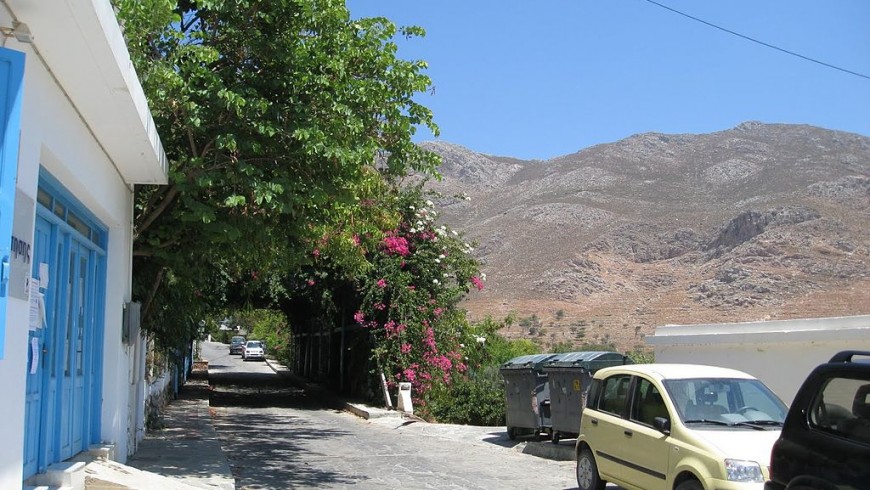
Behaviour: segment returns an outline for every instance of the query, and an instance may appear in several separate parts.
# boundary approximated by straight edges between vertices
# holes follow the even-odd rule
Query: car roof
[[[739,370],[715,366],[691,364],[652,363],[654,364],[635,364],[610,367],[601,369],[596,372],[595,378],[600,378],[619,373],[638,375],[645,375],[659,380],[670,379],[720,378],[756,379],[755,377]]]

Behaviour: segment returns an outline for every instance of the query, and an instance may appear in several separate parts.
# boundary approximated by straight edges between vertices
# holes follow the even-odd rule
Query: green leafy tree
[[[413,170],[431,174],[438,158],[410,141],[418,124],[437,132],[430,111],[413,100],[415,95],[431,88],[425,62],[398,59],[394,35],[422,36],[421,28],[399,29],[385,18],[351,19],[343,0],[222,0],[115,0],[133,62],[143,85],[169,161],[169,183],[163,186],[136,186],[134,253],[134,295],[143,301],[143,321],[165,348],[189,338],[199,319],[229,303],[274,302],[294,292],[288,276],[311,263],[310,251],[321,244],[345,270],[363,271],[369,266],[364,252],[350,245],[352,237],[375,233],[397,217],[362,203],[382,193],[387,183]]]

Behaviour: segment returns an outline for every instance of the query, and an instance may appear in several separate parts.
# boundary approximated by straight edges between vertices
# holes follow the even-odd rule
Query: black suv
[[[805,490],[870,489],[870,351],[844,351],[833,356],[830,361],[815,368],[799,390],[789,410],[780,437],[773,447],[771,457],[771,481],[766,482],[764,490]]]

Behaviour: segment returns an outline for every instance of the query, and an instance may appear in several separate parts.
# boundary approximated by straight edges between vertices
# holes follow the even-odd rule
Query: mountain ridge
[[[769,124],[749,121],[727,130],[703,134],[642,133],[547,160],[523,160],[505,156],[484,155],[452,143],[426,142],[420,145],[442,156],[442,180],[427,182],[427,188],[437,193],[441,219],[479,244],[475,252],[488,278],[487,287],[462,303],[473,318],[514,314],[522,321],[504,330],[511,337],[531,337],[549,348],[558,342],[576,348],[611,344],[623,351],[644,348],[643,337],[662,324],[724,322],[870,313],[870,239],[866,230],[870,215],[870,137],[805,125]]]

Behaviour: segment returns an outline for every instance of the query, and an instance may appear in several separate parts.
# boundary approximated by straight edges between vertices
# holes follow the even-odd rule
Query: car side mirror
[[[671,429],[671,422],[668,418],[662,417],[655,417],[653,421],[653,426],[658,430],[664,434],[670,435]]]

